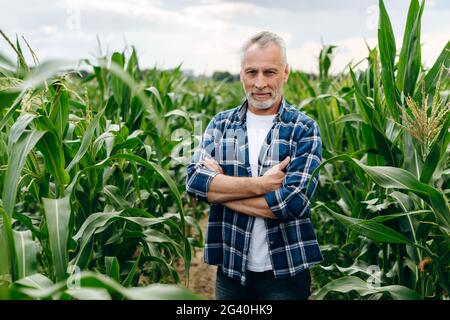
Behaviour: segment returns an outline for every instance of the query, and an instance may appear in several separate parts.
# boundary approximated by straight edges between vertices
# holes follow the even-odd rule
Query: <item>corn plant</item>
[[[126,288],[137,285],[139,274],[149,276],[149,282],[179,282],[178,275],[172,265],[175,258],[184,258],[187,280],[189,271],[192,238],[186,233],[188,223],[196,227],[194,219],[186,219],[179,185],[174,180],[168,161],[157,150],[158,143],[149,131],[157,127],[158,119],[152,116],[157,108],[151,98],[160,94],[157,90],[149,89],[142,80],[135,49],[127,60],[124,53],[113,53],[111,59],[100,57],[98,65],[85,60],[93,69],[92,75],[81,79],[74,71],[59,72],[64,65],[54,62],[29,67],[24,58],[18,40],[15,45],[7,39],[18,56],[17,66],[1,55],[0,94],[2,118],[0,122],[1,141],[0,146],[1,164],[0,178],[1,204],[0,265],[2,294],[14,297],[47,298],[113,298],[196,297],[186,291],[175,287]],[[76,280],[78,286],[74,289],[68,283]],[[92,81],[97,81],[95,88],[91,87]]]
[[[389,17],[381,0],[377,48],[369,48],[366,71],[355,72],[350,66],[349,73],[337,75],[332,84],[323,85],[325,78],[312,85],[301,79],[311,96],[300,102],[299,107],[318,119],[324,140],[325,160],[318,170],[322,170],[321,182],[324,189],[318,191],[316,211],[319,216],[315,223],[325,222],[336,234],[319,230],[319,234],[330,243],[324,243],[326,261],[335,262],[322,268],[334,275],[345,275],[330,282],[326,280],[315,292],[318,299],[326,297],[330,292],[345,293],[347,297],[377,299],[390,297],[396,299],[442,298],[447,296],[450,288],[449,276],[450,254],[450,213],[445,191],[448,187],[449,108],[447,91],[450,46],[448,42],[432,67],[428,71],[421,67],[420,23],[425,3],[411,0],[402,45],[398,53]],[[320,65],[328,66],[324,59],[325,53],[320,54]],[[322,52],[329,53],[331,47],[325,47]],[[327,77],[325,70],[320,72],[320,77]],[[334,225],[334,221],[339,222],[345,229]],[[345,249],[335,255],[337,248]],[[375,287],[366,281],[377,283]]]
[[[190,293],[162,283],[179,281],[172,262],[183,258],[188,277],[192,247],[202,247],[203,239],[197,220],[205,214],[207,207],[198,203],[184,192],[185,164],[177,158],[179,151],[195,147],[206,123],[218,112],[238,105],[244,97],[241,84],[188,79],[178,67],[173,70],[140,69],[136,48],[99,56],[95,61],[85,59],[72,66],[56,61],[41,63],[25,40],[12,42],[4,36],[18,58],[15,63],[0,53],[0,226],[0,298],[81,299],[197,298]],[[318,121],[324,146],[320,180],[312,216],[325,259],[324,265],[313,268],[314,299],[446,299],[450,288],[450,215],[447,197],[449,188],[449,125],[448,69],[450,65],[450,43],[446,44],[434,64],[428,70],[421,65],[421,20],[425,3],[414,0],[410,3],[401,47],[396,43],[388,12],[379,0],[378,46],[368,49],[367,67],[357,70],[354,64],[336,75],[329,74],[335,45],[324,46],[318,56],[318,75],[292,70],[285,94],[287,100]],[[26,43],[35,65],[31,68],[22,54],[21,43]],[[80,64],[89,69],[82,72],[75,71]],[[152,285],[142,288],[142,278]]]

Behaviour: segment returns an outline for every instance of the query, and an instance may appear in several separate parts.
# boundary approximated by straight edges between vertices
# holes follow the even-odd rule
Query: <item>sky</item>
[[[41,61],[52,59],[95,59],[100,53],[97,36],[100,40],[101,53],[119,51],[130,45],[136,46],[141,66],[148,67],[171,68],[181,64],[183,70],[190,70],[197,75],[204,74],[209,75],[214,71],[239,72],[240,48],[247,39],[262,30],[270,30],[282,36],[286,40],[288,62],[292,68],[308,72],[318,72],[317,57],[322,44],[337,45],[331,70],[334,73],[344,70],[349,63],[355,63],[367,56],[366,43],[373,47],[377,44],[378,0],[317,0],[313,1],[301,0],[243,0],[95,0],[20,0],[12,1],[0,0],[0,29],[13,39],[16,35],[25,37]],[[422,60],[426,66],[431,66],[450,37],[450,0],[427,0],[422,21]],[[384,0],[391,19],[398,48],[401,44],[409,0]],[[0,37],[0,51],[12,57],[14,53]]]

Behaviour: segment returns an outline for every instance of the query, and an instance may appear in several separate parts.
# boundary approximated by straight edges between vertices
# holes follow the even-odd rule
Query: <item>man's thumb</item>
[[[290,156],[286,157],[283,161],[279,163],[279,167],[281,171],[282,170],[288,165],[290,161],[290,157],[288,157]]]

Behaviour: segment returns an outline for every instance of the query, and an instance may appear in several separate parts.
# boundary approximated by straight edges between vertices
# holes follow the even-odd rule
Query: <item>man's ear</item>
[[[290,71],[290,67],[287,63],[284,70],[284,82],[287,83],[289,77]]]

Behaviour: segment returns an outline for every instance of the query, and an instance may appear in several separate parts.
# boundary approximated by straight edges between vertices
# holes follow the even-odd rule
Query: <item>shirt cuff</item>
[[[275,216],[281,221],[288,219],[282,209],[281,206],[283,202],[280,198],[281,198],[280,191],[282,189],[280,189],[267,193],[264,194],[264,197],[269,207]]]
[[[204,201],[208,203],[209,203],[207,199],[207,193],[209,189],[209,186],[212,180],[218,173],[216,172],[203,167],[201,167],[197,169],[196,176],[196,199]]]

